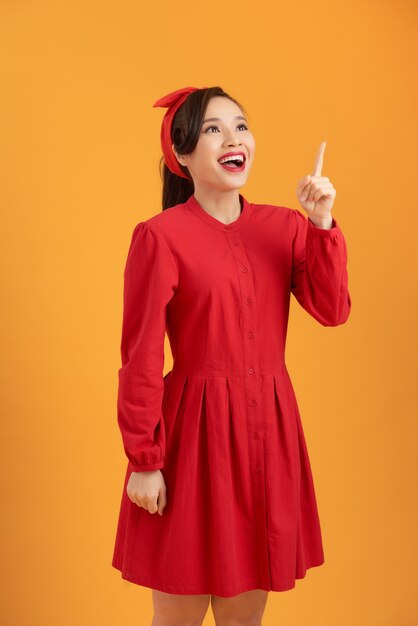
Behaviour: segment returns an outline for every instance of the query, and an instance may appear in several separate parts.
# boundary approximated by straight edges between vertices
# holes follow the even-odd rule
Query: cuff
[[[160,461],[155,463],[145,464],[135,464],[129,461],[129,465],[132,472],[138,472],[153,471],[158,469],[162,469],[164,466],[164,461]]]

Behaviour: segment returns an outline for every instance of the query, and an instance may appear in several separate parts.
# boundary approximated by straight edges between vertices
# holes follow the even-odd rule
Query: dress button
[[[252,304],[252,299],[251,298],[247,298],[247,304],[250,305]]]
[[[252,405],[250,406],[257,406],[257,401],[253,399],[250,404]]]
[[[231,228],[231,226],[227,225],[225,225],[225,229],[230,230]]]
[[[249,339],[253,338],[254,334],[253,336],[253,332],[249,331],[251,332],[248,332],[248,338],[251,338]]]
[[[253,368],[249,368],[248,372],[251,374],[253,374],[255,370]]]
[[[253,438],[255,439],[259,439],[259,433],[257,432],[253,432]]]
[[[233,241],[233,245],[237,245],[235,246],[239,245],[239,241],[235,240]]]
[[[243,272],[247,272],[247,267],[244,266],[244,268],[243,266],[241,271]]]
[[[255,466],[255,471],[258,472],[260,472],[261,471],[261,467],[258,465]]]

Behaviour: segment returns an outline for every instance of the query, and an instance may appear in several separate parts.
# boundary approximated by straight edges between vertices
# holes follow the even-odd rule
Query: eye
[[[208,133],[209,130],[213,128],[219,130],[219,128],[217,126],[211,125],[203,132]],[[243,127],[244,127],[245,130],[248,130],[248,128],[244,123],[240,123],[242,124],[239,124],[238,128]]]

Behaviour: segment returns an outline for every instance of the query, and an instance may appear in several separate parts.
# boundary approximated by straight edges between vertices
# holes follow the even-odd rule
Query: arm
[[[345,239],[339,226],[333,217],[330,229],[317,227],[297,209],[291,209],[293,226],[293,249],[291,290],[300,304],[307,312],[324,326],[336,326],[344,323],[348,319],[351,308],[351,299],[348,289],[347,258],[347,251]]]
[[[164,360],[164,344],[166,317],[166,306],[174,294],[177,284],[177,269],[173,256],[163,239],[145,222],[140,222],[134,229],[124,272],[124,302],[121,347],[121,355],[122,365],[118,372],[119,382],[117,404],[119,426],[122,436],[125,453],[131,463],[134,472],[149,471],[162,468],[164,464],[165,444],[165,432],[162,411],[162,403],[164,388],[163,372]]]

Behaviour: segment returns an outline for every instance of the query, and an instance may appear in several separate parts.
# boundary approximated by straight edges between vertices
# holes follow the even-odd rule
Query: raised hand
[[[307,211],[309,217],[316,225],[324,227],[329,227],[332,222],[331,210],[336,196],[336,191],[332,184],[327,177],[322,177],[323,158],[326,145],[326,142],[322,142],[319,147],[315,160],[313,174],[306,176],[299,181],[296,191],[299,203],[303,209]]]

